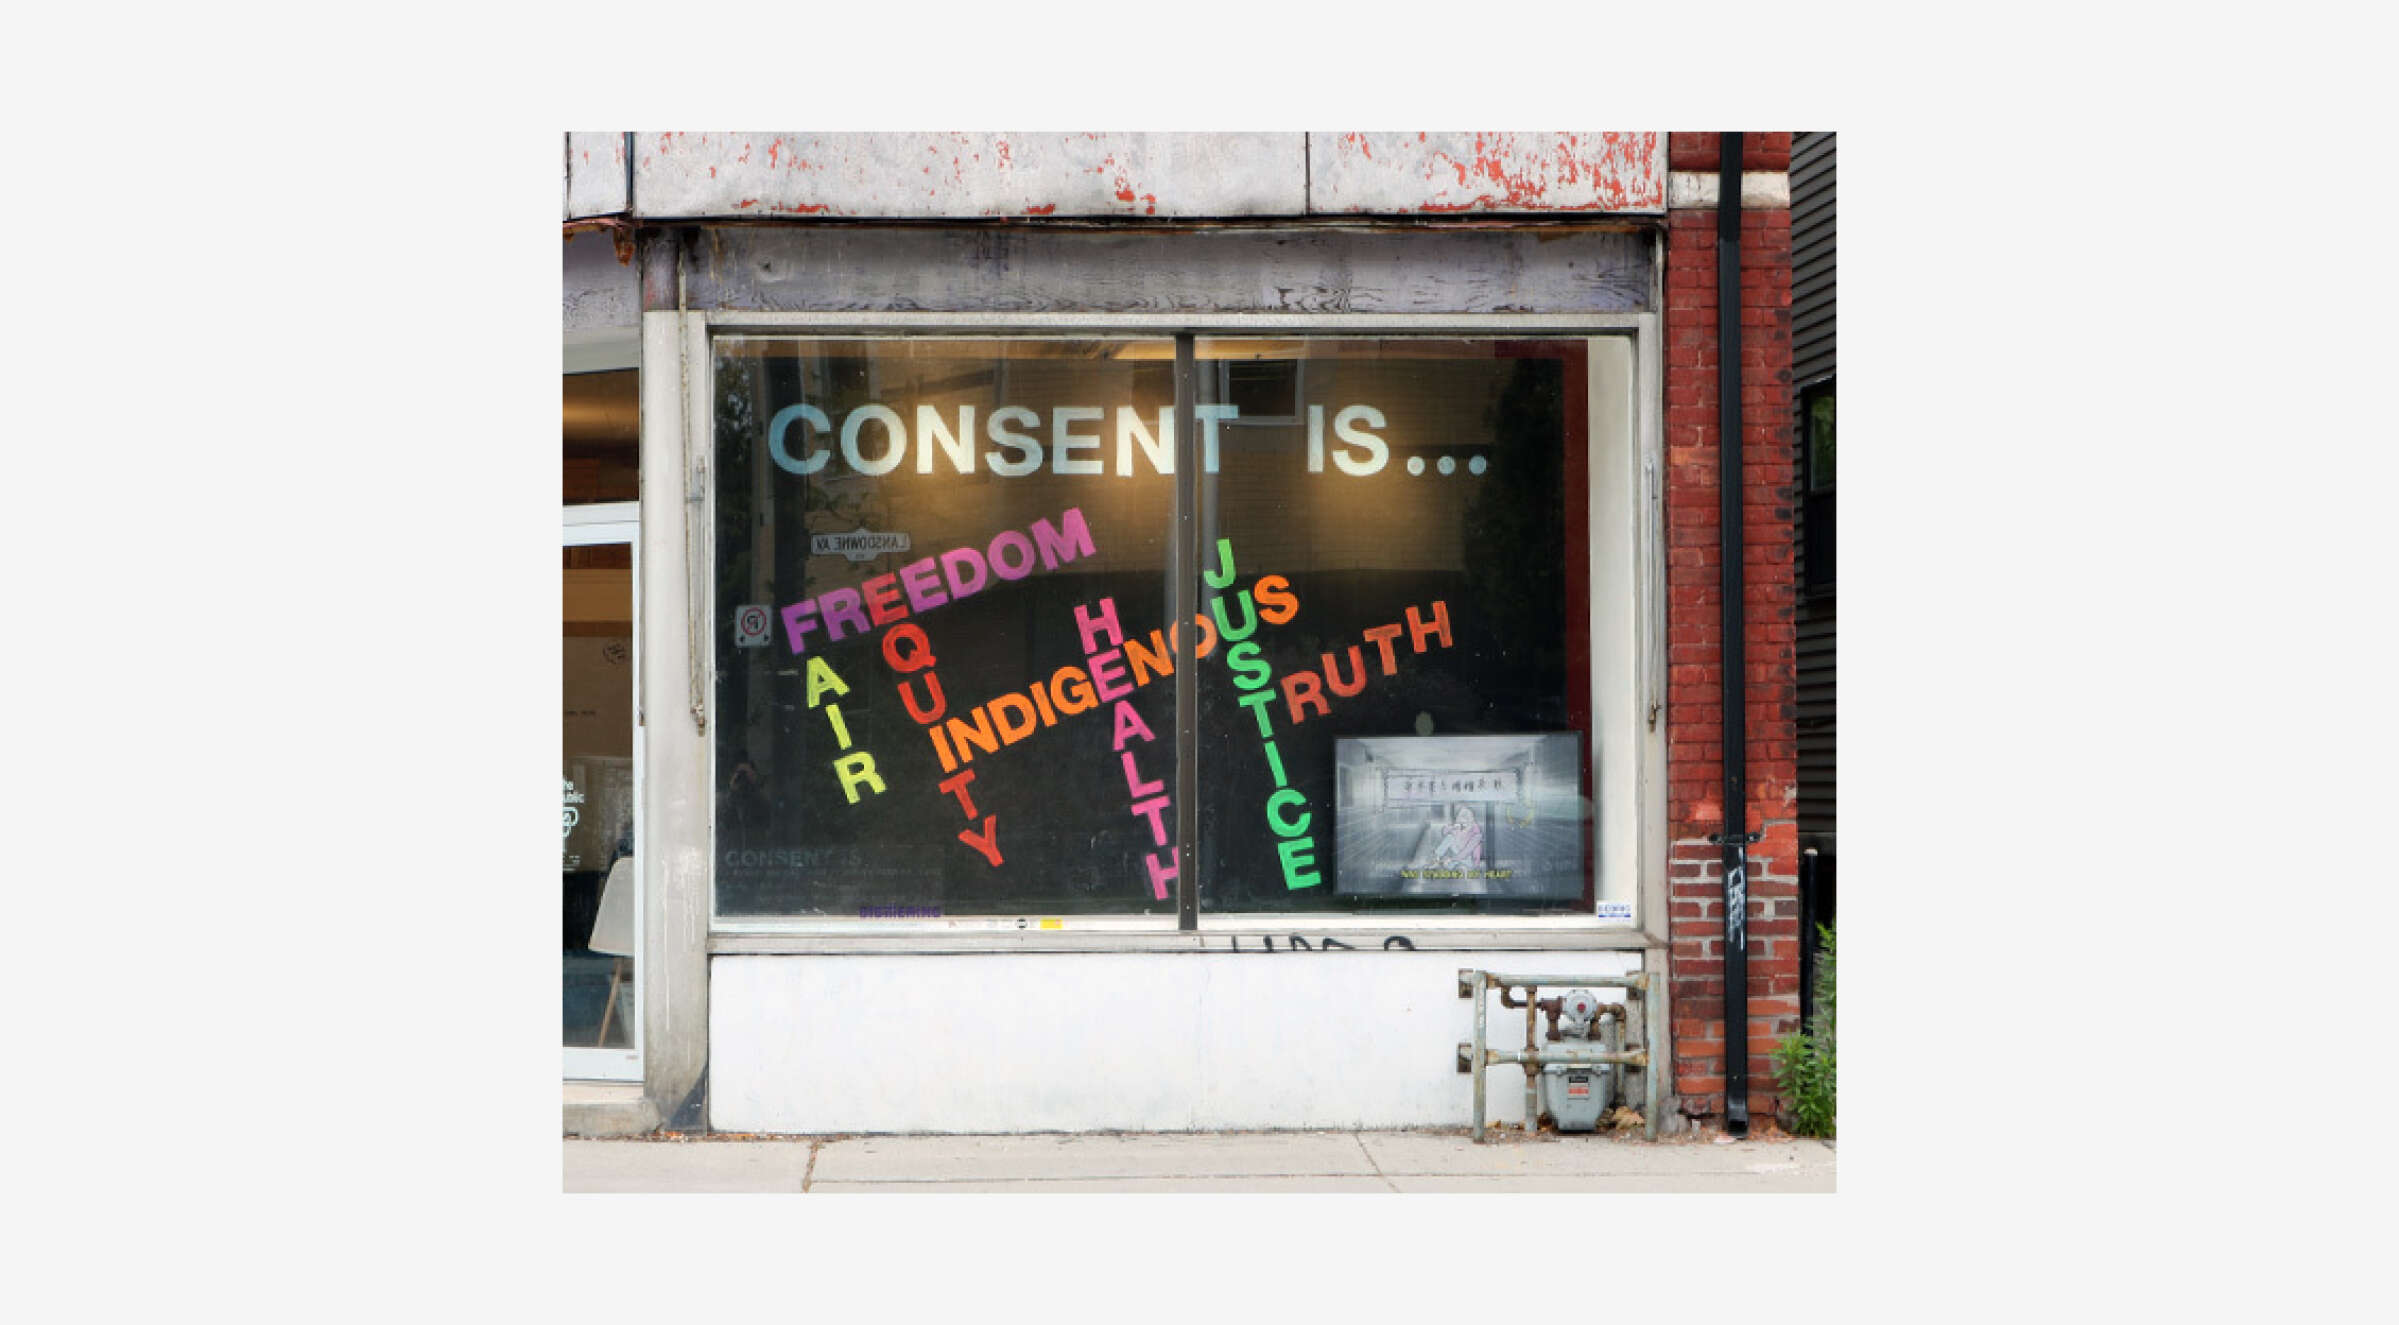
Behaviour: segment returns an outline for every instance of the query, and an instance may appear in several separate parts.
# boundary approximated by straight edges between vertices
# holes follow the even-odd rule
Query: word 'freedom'
[[[797,404],[780,409],[770,420],[766,440],[774,463],[789,474],[818,474],[837,456],[847,470],[870,477],[891,474],[914,452],[914,473],[933,474],[937,452],[955,474],[975,473],[978,458],[995,476],[1012,477],[1035,473],[1045,465],[1059,475],[1101,475],[1112,471],[1100,455],[1106,442],[1099,430],[1108,413],[1100,406],[1060,406],[1043,412],[1020,406],[999,407],[983,419],[981,434],[992,448],[977,452],[977,407],[961,404],[952,416],[931,405],[915,406],[913,429],[896,409],[872,403],[847,412],[836,431],[831,418],[817,405]],[[1137,451],[1154,474],[1173,474],[1176,439],[1172,406],[1157,409],[1154,429],[1135,406],[1120,406],[1114,411],[1113,474],[1133,476]],[[1386,416],[1370,405],[1352,404],[1330,415],[1332,466],[1351,477],[1379,473],[1390,462],[1387,443],[1366,428],[1387,428]],[[1239,417],[1237,405],[1196,405],[1205,472],[1218,473],[1220,426]],[[1307,406],[1307,472],[1324,473],[1328,455],[1326,406]]]

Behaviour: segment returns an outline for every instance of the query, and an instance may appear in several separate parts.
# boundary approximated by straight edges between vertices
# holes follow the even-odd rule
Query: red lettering
[[[940,791],[953,796],[959,800],[964,816],[971,822],[975,817],[974,803],[967,787],[975,780],[976,774],[972,769],[962,771],[937,784]]]
[[[910,624],[890,632],[885,637],[882,648],[887,663],[896,671],[907,673],[933,666],[936,660],[926,634],[921,627]]]
[[[1452,639],[1444,601],[1436,600],[1432,605],[1432,621],[1426,622],[1412,605],[1405,612],[1412,649],[1418,653],[1425,652],[1425,640],[1437,636],[1443,647],[1452,647]]]
[[[995,868],[1002,864],[1003,856],[996,843],[996,816],[987,816],[984,820],[981,834],[968,830],[962,830],[958,835],[959,839],[982,854],[991,866]]]
[[[1348,646],[1347,652],[1352,672],[1351,681],[1343,683],[1334,653],[1322,654],[1324,678],[1327,686],[1334,694],[1343,697],[1355,696],[1363,690],[1366,682],[1362,652],[1359,646]]]
[[[1312,705],[1317,714],[1329,714],[1329,703],[1323,698],[1320,678],[1312,671],[1299,671],[1285,674],[1281,681],[1290,721],[1295,726],[1304,720],[1303,709]]]
[[[920,706],[911,688],[914,678],[902,679],[897,687],[905,708],[911,718],[921,725],[929,725],[941,719],[946,709],[946,700],[936,673],[927,672],[922,678],[931,694],[926,704]]]
[[[905,618],[909,610],[900,604],[900,591],[894,575],[886,574],[869,579],[862,587],[864,599],[874,626],[883,626]]]

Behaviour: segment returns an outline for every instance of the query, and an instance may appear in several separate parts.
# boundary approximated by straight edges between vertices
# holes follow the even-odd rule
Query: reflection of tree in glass
[[[716,474],[742,476],[741,480],[716,483],[716,493],[720,592],[727,594],[751,582],[753,546],[747,533],[754,527],[752,502],[760,496],[747,481],[753,446],[763,444],[756,400],[759,386],[755,361],[731,356],[719,356],[714,364],[717,393],[715,412]]]
[[[1490,468],[1479,479],[1463,523],[1468,581],[1496,648],[1504,655],[1530,663],[1534,676],[1563,677],[1564,580],[1563,463],[1563,363],[1555,358],[1517,359],[1509,379],[1485,416],[1493,438]]]

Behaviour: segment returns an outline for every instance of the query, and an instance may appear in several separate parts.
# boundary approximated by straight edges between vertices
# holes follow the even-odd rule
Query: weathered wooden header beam
[[[1652,306],[1654,239],[1640,230],[1247,228],[1159,231],[841,226],[668,228],[644,246],[643,307],[780,312],[1563,314],[1644,312]]]

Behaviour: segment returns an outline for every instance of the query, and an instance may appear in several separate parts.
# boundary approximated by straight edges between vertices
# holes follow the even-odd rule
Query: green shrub
[[[1814,1008],[1809,1027],[1784,1038],[1773,1055],[1778,1082],[1794,1118],[1794,1131],[1803,1136],[1835,1136],[1837,1118],[1835,1050],[1836,1042],[1836,1012],[1835,989],[1836,956],[1834,928],[1820,926],[1821,946],[1814,978]]]

